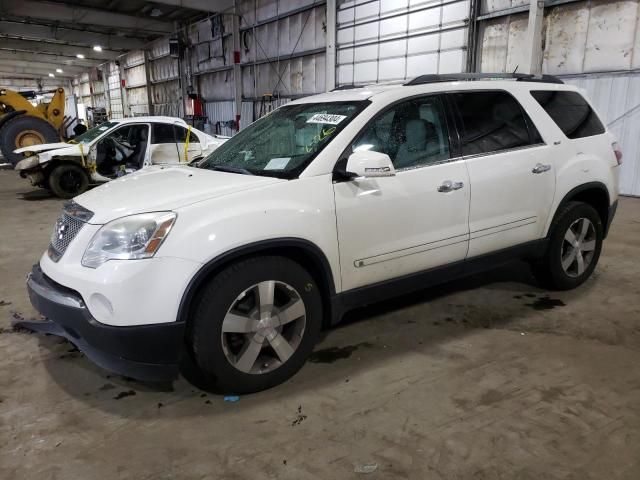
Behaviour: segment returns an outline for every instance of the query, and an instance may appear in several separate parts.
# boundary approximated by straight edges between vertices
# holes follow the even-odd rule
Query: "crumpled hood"
[[[13,152],[18,154],[20,153],[29,152],[36,153],[53,150],[66,148],[67,147],[72,147],[75,145],[67,143],[60,142],[58,143],[53,143],[34,145],[17,149]],[[76,145],[76,151],[78,149]]]
[[[95,224],[103,224],[117,218],[138,213],[173,210],[193,203],[285,181],[277,178],[246,175],[214,171],[182,166],[152,166],[97,187],[75,198],[75,202],[95,213],[88,223]]]

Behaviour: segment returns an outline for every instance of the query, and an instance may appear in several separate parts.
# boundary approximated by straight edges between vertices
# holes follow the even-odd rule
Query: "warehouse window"
[[[540,90],[530,92],[534,98],[545,110],[567,137],[571,139],[581,138],[601,134],[605,132],[605,128],[595,113],[583,97],[578,92],[562,91],[549,91]]]
[[[475,91],[451,94],[458,112],[461,147],[463,155],[471,155],[495,152],[537,144],[541,142],[539,133],[518,102],[509,94],[503,91]]]

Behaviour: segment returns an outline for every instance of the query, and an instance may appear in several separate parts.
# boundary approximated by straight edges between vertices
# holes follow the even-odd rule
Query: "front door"
[[[537,239],[542,236],[554,197],[555,187],[555,171],[551,147],[543,142],[536,128],[517,100],[506,91],[474,91],[449,94],[459,125],[461,149],[467,164],[471,186],[469,258],[503,249]]]
[[[399,103],[378,115],[364,130],[355,141],[350,151],[371,150],[389,154],[397,171],[394,177],[359,179],[334,184],[338,236],[343,290],[348,290],[463,260],[467,254],[468,237],[469,181],[464,160],[451,158],[448,129],[441,96],[431,95]]]

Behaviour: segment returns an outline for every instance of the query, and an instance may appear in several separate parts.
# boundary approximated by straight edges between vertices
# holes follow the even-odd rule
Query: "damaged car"
[[[46,188],[58,197],[68,199],[84,193],[90,186],[104,183],[152,165],[196,163],[219,147],[229,137],[213,136],[192,127],[180,118],[155,116],[151,117],[137,117],[108,121],[87,131],[66,143],[58,143],[35,145],[14,150],[26,157],[15,166],[21,177],[30,179],[32,185]]]

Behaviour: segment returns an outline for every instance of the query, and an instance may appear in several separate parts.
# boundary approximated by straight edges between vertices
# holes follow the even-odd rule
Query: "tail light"
[[[617,164],[621,166],[622,162],[623,155],[619,145],[617,142],[615,142],[611,144],[616,158]]]

